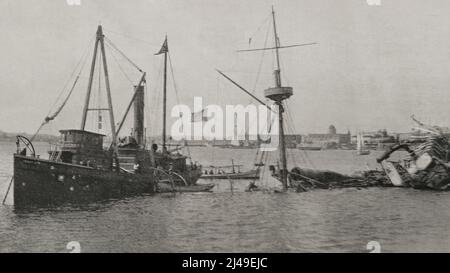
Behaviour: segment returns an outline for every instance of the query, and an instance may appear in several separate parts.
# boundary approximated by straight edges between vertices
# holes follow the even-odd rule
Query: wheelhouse
[[[104,150],[103,147],[104,139],[105,135],[82,130],[71,129],[69,130],[60,130],[61,135],[60,140],[55,147],[54,147],[49,151],[50,159],[67,163],[95,167],[108,167],[112,164],[110,153]]]

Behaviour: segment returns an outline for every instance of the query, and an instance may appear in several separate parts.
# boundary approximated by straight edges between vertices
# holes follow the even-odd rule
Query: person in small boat
[[[209,171],[210,176],[211,175],[215,174],[214,173],[212,169]]]

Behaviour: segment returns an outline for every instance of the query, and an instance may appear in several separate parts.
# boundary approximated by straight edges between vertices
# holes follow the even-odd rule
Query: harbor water
[[[67,243],[74,241],[79,242],[82,252],[368,252],[367,245],[371,240],[379,243],[381,252],[450,251],[450,230],[448,226],[450,219],[450,193],[396,188],[354,188],[334,190],[319,190],[302,193],[291,192],[283,194],[256,192],[250,193],[244,192],[249,180],[235,181],[219,180],[203,182],[217,184],[211,193],[188,193],[147,195],[118,200],[113,200],[80,206],[69,206],[47,209],[15,210],[12,204],[12,192],[8,195],[6,205],[0,207],[0,252],[68,252]],[[366,156],[356,156],[354,151],[331,150],[321,151],[309,151],[289,150],[289,163],[310,168],[327,169],[347,174],[377,167],[375,159],[380,153],[375,151]],[[229,166],[232,157],[235,164],[244,164],[244,168],[250,168],[254,161],[256,150],[248,149],[224,149],[213,147],[194,147],[190,149],[192,157],[204,166],[225,164]],[[0,142],[0,196],[3,201],[13,171],[12,156],[15,150],[15,142]],[[48,144],[38,142],[35,147],[44,158]]]

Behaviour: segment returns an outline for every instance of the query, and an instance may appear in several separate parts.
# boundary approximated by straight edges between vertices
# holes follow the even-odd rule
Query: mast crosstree
[[[317,44],[318,43],[310,43],[281,46],[280,40],[278,36],[276,22],[275,12],[272,5],[272,19],[273,23],[274,45],[273,47],[261,48],[256,49],[238,50],[238,52],[246,52],[266,50],[275,50],[276,60],[276,66],[274,73],[275,86],[266,89],[264,92],[265,97],[273,101],[278,108],[279,136],[279,146],[281,166],[280,169],[280,178],[284,190],[288,188],[287,181],[287,163],[285,139],[284,128],[284,116],[283,118],[284,110],[283,101],[289,98],[293,95],[293,87],[282,86],[281,77],[280,59],[279,52],[280,49],[312,45]],[[219,73],[234,84],[239,88],[251,96],[259,102],[267,106],[265,103],[263,103],[252,95],[246,90],[222,72],[218,70]]]

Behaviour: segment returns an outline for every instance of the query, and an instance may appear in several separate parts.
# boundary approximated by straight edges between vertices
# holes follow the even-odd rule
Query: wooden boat
[[[213,166],[205,167],[203,173],[201,177],[203,179],[259,179],[260,169],[258,168],[252,170],[246,171],[242,171],[241,168],[243,165],[234,164],[234,160],[231,160],[232,164],[230,165],[217,166]]]
[[[254,170],[253,170],[241,172],[239,171],[234,173],[232,172],[209,173],[206,169],[205,171],[200,178],[203,179],[259,179],[259,173],[260,173],[258,169]],[[219,168],[222,169],[222,167]]]
[[[186,163],[187,157],[181,154],[168,151],[165,145],[165,106],[164,110],[164,118],[163,147],[159,151],[157,145],[152,145],[152,149],[147,151],[144,134],[144,88],[146,84],[145,73],[133,63],[142,74],[138,84],[134,88],[134,92],[122,119],[117,127],[115,121],[111,96],[108,70],[105,51],[105,36],[102,30],[102,26],[98,26],[96,36],[87,92],[80,129],[61,130],[61,141],[49,152],[49,159],[42,159],[36,153],[31,139],[21,136],[17,137],[17,151],[14,155],[14,173],[12,182],[14,189],[14,205],[18,207],[31,206],[51,206],[63,203],[81,203],[146,193],[153,193],[159,191],[158,184],[168,181],[180,190],[187,191],[205,190],[205,186],[196,187],[196,183],[202,172],[199,165]],[[89,111],[97,111],[100,123],[101,111],[109,112],[111,135],[111,144],[104,148],[104,135],[86,130],[86,121]],[[93,80],[97,58],[102,61],[98,66],[99,70],[103,67],[106,94],[108,99],[106,108],[91,108],[90,102]],[[134,107],[134,126],[132,135],[125,138],[119,139],[119,133],[133,105]],[[55,118],[61,111],[71,95],[81,74],[81,68],[65,100],[53,115],[46,117],[40,128]],[[160,52],[164,54],[167,61],[167,38]]]

